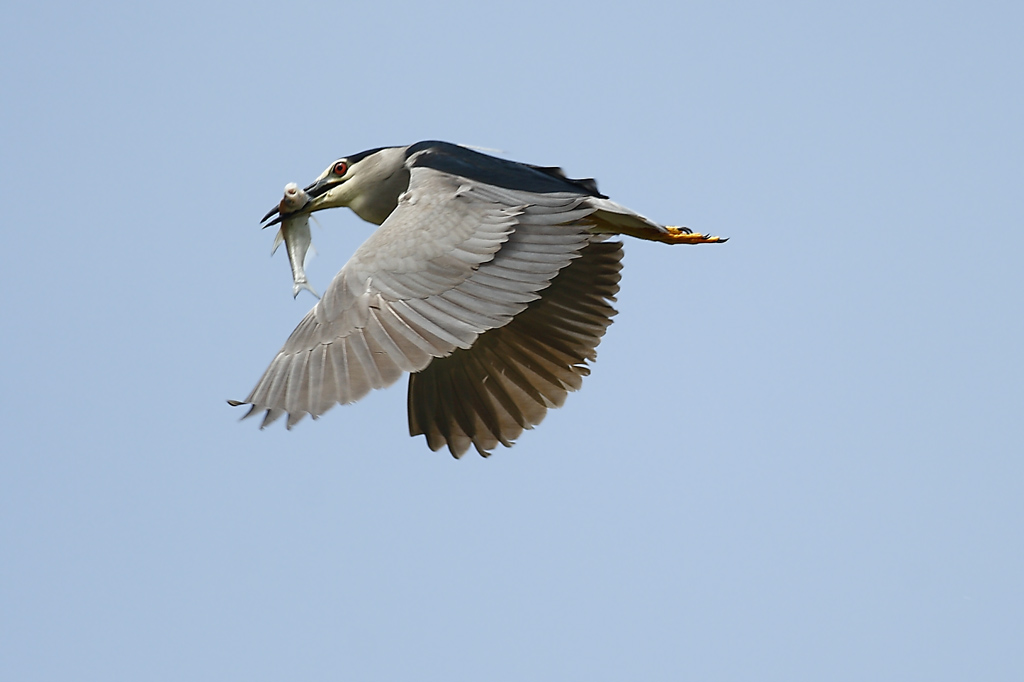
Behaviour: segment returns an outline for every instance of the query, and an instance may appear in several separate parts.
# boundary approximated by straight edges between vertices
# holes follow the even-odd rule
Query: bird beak
[[[331,180],[326,177],[322,177],[305,188],[304,191],[308,197],[308,201],[299,209],[281,213],[281,203],[275,206],[264,216],[260,222],[264,223],[263,228],[271,226],[279,223],[284,219],[301,212],[312,212],[318,210],[323,207],[316,206],[315,198],[324,194],[339,183],[335,180]],[[276,218],[267,223],[267,221],[277,214]]]
[[[338,180],[325,175],[303,189],[311,200],[305,205],[307,207],[314,203],[314,199],[320,196],[339,184]]]
[[[272,208],[259,222],[264,223],[272,217],[280,212],[280,208],[278,204]],[[262,226],[265,228],[278,223],[283,219],[279,216],[278,218],[271,222]]]

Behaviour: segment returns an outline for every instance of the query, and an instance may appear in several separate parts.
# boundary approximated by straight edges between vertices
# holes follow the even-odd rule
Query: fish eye
[[[332,172],[337,176],[343,176],[347,171],[348,167],[347,163],[343,161],[338,161],[334,166]]]

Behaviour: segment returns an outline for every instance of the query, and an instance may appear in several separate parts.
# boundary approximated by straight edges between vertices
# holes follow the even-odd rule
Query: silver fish
[[[297,297],[302,288],[307,290],[319,299],[319,295],[309,284],[304,271],[304,262],[311,243],[311,238],[309,222],[310,213],[289,215],[305,206],[309,200],[308,195],[293,182],[285,186],[284,196],[279,205],[279,211],[282,218],[280,228],[275,239],[272,255],[276,252],[281,243],[285,244],[291,267],[293,278],[293,297]]]

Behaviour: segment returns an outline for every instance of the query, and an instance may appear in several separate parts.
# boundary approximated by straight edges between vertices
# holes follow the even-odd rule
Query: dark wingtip
[[[227,402],[230,406],[235,407],[241,406],[247,404],[247,403],[240,401],[229,399],[228,398]]]

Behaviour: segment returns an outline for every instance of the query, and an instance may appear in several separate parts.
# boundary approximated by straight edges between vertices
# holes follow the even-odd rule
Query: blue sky
[[[0,27],[1,173],[7,247],[0,253],[3,389],[0,393],[0,654],[5,678],[21,680],[537,679],[644,680],[1020,680],[1024,674],[1024,463],[1022,459],[1024,140],[1024,12],[1014,3],[525,3],[501,7],[478,3],[315,3],[15,4]],[[292,299],[288,261],[257,223],[288,182],[308,183],[340,155],[425,138],[498,148],[508,157],[595,178],[610,197],[655,219],[732,237],[724,246],[675,247],[628,241],[618,315],[583,389],[512,449],[456,461],[407,436],[404,383],[288,431],[242,422],[224,399],[244,397],[313,299]],[[346,211],[320,213],[309,279],[322,290],[371,228]]]

